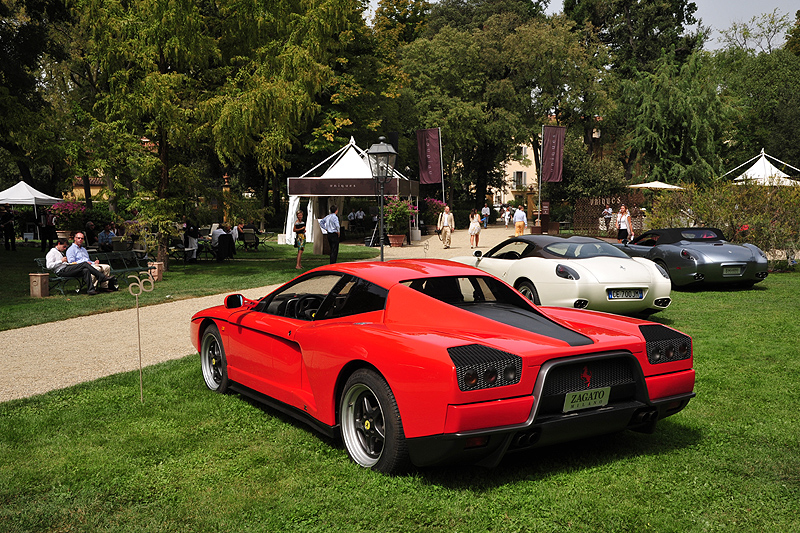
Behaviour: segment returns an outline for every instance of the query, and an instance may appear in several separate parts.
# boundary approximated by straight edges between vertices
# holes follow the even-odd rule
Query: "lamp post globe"
[[[385,142],[386,138],[382,136],[378,138],[378,143],[371,145],[367,152],[370,167],[372,175],[378,184],[380,189],[380,218],[379,222],[380,234],[380,260],[384,262],[384,187],[387,182],[392,179],[397,156],[397,154],[392,145]]]

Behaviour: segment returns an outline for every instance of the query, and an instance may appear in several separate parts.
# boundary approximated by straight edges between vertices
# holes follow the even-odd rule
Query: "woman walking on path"
[[[470,242],[471,248],[477,248],[479,241],[479,236],[481,229],[481,216],[477,213],[477,209],[473,208],[469,216],[469,225],[468,232],[470,236]]]
[[[296,213],[296,220],[294,226],[295,238],[294,247],[298,249],[296,264],[296,269],[302,269],[301,259],[304,249],[306,238],[305,232],[306,228],[306,224],[303,220],[303,211],[299,209]]]
[[[620,243],[624,240],[628,240],[633,238],[634,234],[632,230],[631,219],[630,215],[625,205],[623,203],[620,207],[617,217],[617,223],[618,231],[617,238]]]

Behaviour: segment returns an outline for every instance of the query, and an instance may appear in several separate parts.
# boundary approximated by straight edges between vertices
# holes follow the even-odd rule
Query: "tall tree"
[[[408,98],[413,101],[417,127],[441,127],[443,140],[443,157],[449,185],[453,191],[463,191],[465,198],[476,207],[483,205],[488,185],[500,185],[501,171],[500,164],[510,157],[519,139],[527,138],[521,113],[518,94],[503,65],[500,52],[507,30],[508,17],[499,16],[486,24],[483,30],[462,31],[447,25],[431,39],[419,39],[404,48],[402,52],[402,66],[409,79]],[[471,186],[474,192],[468,197]]]
[[[705,183],[710,181],[722,170],[720,153],[728,131],[732,110],[719,95],[717,85],[709,74],[707,56],[701,51],[689,57],[683,65],[679,65],[667,54],[660,60],[653,73],[641,73],[636,79],[623,82],[623,108],[637,118],[627,142],[629,146],[643,155],[643,162],[650,179],[664,181],[668,183],[687,182]]]
[[[653,72],[665,54],[678,64],[685,62],[694,52],[702,48],[707,31],[694,16],[696,4],[687,0],[666,0],[655,2],[644,0],[565,0],[564,12],[580,25],[596,27],[598,38],[610,48],[610,60],[607,66],[609,74],[605,81],[606,92],[612,102],[623,102],[622,89],[624,80],[635,80],[643,72]],[[617,157],[626,169],[626,177],[630,180],[641,154],[635,147],[635,143],[625,142],[629,132],[635,127],[636,119],[624,105],[611,108],[602,118],[602,141],[615,149]],[[687,31],[687,27],[697,23],[699,27],[694,32]]]
[[[608,59],[607,47],[597,40],[590,25],[581,30],[577,29],[574,22],[562,15],[558,15],[549,19],[535,20],[520,26],[505,39],[504,54],[516,86],[519,87],[520,105],[524,110],[534,146],[538,145],[538,132],[543,124],[547,124],[554,120],[558,124],[578,127],[582,131],[588,154],[592,153],[593,132],[608,103],[604,86]]]
[[[798,10],[795,15],[795,20],[787,34],[784,48],[788,51],[796,55],[800,56],[800,10]]]
[[[67,19],[68,15],[63,3],[57,0],[8,0],[0,2],[0,118],[0,152],[5,152],[19,173],[9,177],[11,182],[20,177],[50,192],[56,193],[52,182],[43,187],[34,178],[31,168],[41,154],[41,144],[36,135],[39,126],[48,116],[48,104],[39,91],[41,63],[45,57],[60,59],[64,52],[53,35],[53,30]]]
[[[675,50],[675,60],[681,62],[702,46],[705,31],[702,27],[688,34],[686,28],[699,22],[694,16],[697,9],[696,4],[687,0],[664,0],[656,2],[645,0],[564,0],[564,12],[581,25],[589,23],[599,29],[600,39],[611,48],[612,65],[622,78],[632,77],[636,71],[652,71],[665,50]]]
[[[783,34],[791,29],[791,23],[787,14],[781,14],[777,8],[769,13],[764,13],[753,17],[747,22],[734,22],[729,29],[721,30],[724,47],[751,51],[769,53],[779,48],[783,41]]]
[[[796,141],[800,133],[800,57],[784,49],[780,49],[767,53],[733,47],[729,47],[714,54],[718,73],[716,79],[724,97],[730,100],[738,112],[731,123],[725,163],[727,168],[733,168],[755,155],[763,148],[769,154],[795,166],[800,166],[800,147]]]

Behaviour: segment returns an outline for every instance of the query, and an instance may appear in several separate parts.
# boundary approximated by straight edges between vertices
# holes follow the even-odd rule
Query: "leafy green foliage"
[[[786,37],[786,41],[784,45],[784,49],[800,57],[800,10],[798,10],[795,15],[795,20]]]
[[[568,133],[566,138],[563,165],[563,180],[559,182],[543,183],[543,196],[551,202],[551,220],[563,221],[571,219],[578,200],[582,198],[589,198],[608,197],[626,190],[627,183],[624,178],[624,169],[620,163],[610,158],[593,157],[588,154],[581,139],[573,133]]]
[[[635,117],[626,145],[642,154],[649,171],[648,179],[664,181],[668,183],[689,182],[706,183],[722,171],[720,148],[728,133],[727,128],[733,111],[718,94],[717,86],[709,76],[705,64],[705,56],[699,53],[691,56],[681,65],[669,54],[662,57],[652,73],[641,73],[633,80],[624,80],[622,88],[625,110]]]
[[[800,168],[800,146],[796,141],[800,133],[800,57],[785,50],[776,50],[771,53],[761,53],[730,47],[716,55],[718,74],[716,78],[723,90],[723,95],[732,101],[738,111],[728,127],[732,129],[732,141],[726,155],[727,168],[733,168],[754,156],[762,149],[774,157]]]
[[[653,212],[648,214],[648,225],[653,228],[682,227],[692,224],[716,227],[722,230],[728,239],[734,242],[750,242],[769,254],[773,262],[796,256],[800,246],[800,211],[797,207],[800,203],[800,186],[774,187],[762,186],[749,183],[739,184],[728,182],[717,182],[713,186],[702,188],[689,184],[684,191],[671,191],[660,195],[654,203]],[[784,252],[776,257],[773,252]]]

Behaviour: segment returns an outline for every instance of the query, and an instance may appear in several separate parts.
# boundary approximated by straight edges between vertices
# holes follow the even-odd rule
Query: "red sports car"
[[[652,432],[657,421],[682,410],[693,396],[692,339],[676,330],[651,322],[577,309],[538,307],[504,282],[475,268],[443,260],[408,260],[387,262],[339,263],[308,271],[255,302],[230,294],[224,304],[197,313],[191,319],[191,338],[200,353],[203,378],[211,391],[237,391],[303,420],[330,437],[340,435],[351,458],[360,465],[385,473],[447,462],[467,462],[495,466],[506,453],[627,429]]]

